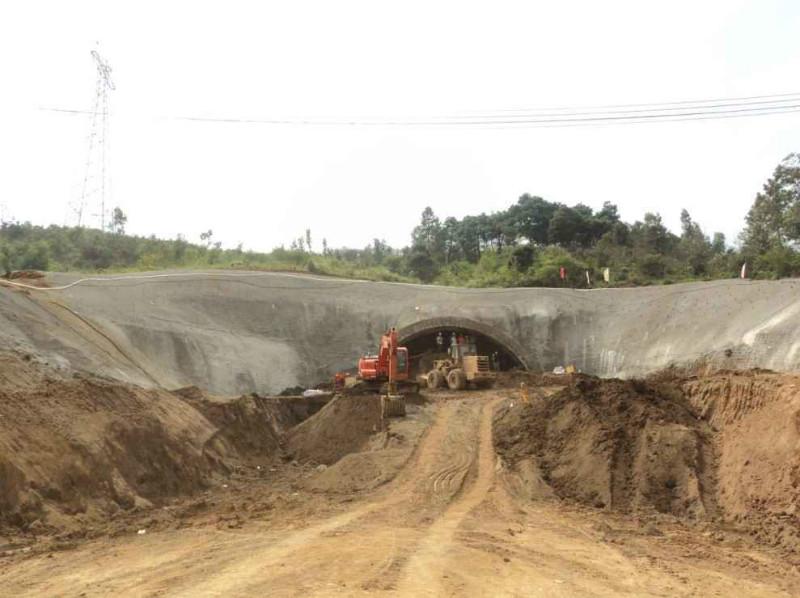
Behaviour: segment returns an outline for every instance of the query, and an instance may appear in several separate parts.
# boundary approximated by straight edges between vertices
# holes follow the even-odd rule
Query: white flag
[[[741,269],[740,276],[741,279],[746,279],[747,275],[747,264],[748,263],[744,262]]]
[[[591,286],[591,282],[590,275],[588,270],[585,271],[586,276],[587,286]]]
[[[603,269],[603,276],[604,280],[606,283],[610,282],[610,269],[607,267]]]

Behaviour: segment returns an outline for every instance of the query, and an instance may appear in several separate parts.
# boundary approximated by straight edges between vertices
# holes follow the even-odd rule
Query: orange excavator
[[[415,393],[419,391],[419,384],[410,379],[410,362],[407,348],[398,346],[397,331],[394,327],[382,335],[378,354],[362,356],[358,363],[358,379],[370,387],[374,387],[376,391],[383,391],[391,394],[404,391]]]

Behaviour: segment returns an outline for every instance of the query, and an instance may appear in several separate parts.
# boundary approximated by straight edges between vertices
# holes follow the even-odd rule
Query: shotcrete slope
[[[164,273],[95,278],[60,290],[41,291],[0,286],[0,346],[38,355],[56,366],[87,371],[143,385],[173,388],[193,384],[215,393],[274,392],[289,386],[313,384],[341,369],[352,368],[359,354],[373,350],[382,331],[395,324],[405,334],[440,325],[472,326],[492,335],[532,370],[548,370],[557,365],[573,363],[587,374],[628,377],[645,374],[673,364],[680,365],[703,360],[725,367],[760,367],[788,371],[800,371],[800,344],[794,333],[800,323],[800,282],[792,280],[765,282],[735,280],[641,288],[582,291],[565,289],[470,289],[356,281],[280,273],[216,271]],[[68,285],[79,280],[78,275],[49,275],[50,286]]]

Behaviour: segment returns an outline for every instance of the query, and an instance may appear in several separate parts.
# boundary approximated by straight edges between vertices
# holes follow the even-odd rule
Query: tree
[[[702,230],[698,224],[694,222],[686,209],[682,209],[680,218],[682,230],[679,246],[681,256],[688,265],[692,275],[698,276],[706,273],[712,253],[711,247]]]
[[[746,217],[746,226],[741,236],[746,252],[752,254],[760,254],[775,246],[783,246],[787,241],[800,242],[800,154],[792,153],[782,160],[756,197]]]
[[[409,267],[412,273],[424,282],[429,282],[434,279],[438,272],[438,268],[435,262],[427,251],[422,248],[419,248],[412,251],[408,261]]]
[[[305,240],[309,253],[312,253],[312,246],[311,231],[308,227],[305,231]]]
[[[448,216],[445,220],[441,230],[441,234],[442,238],[444,263],[446,264],[459,259],[460,248],[459,237],[459,231],[460,225],[457,219]]]
[[[549,202],[540,197],[524,194],[518,200],[516,204],[509,209],[511,218],[515,221],[518,233],[533,243],[543,245],[548,243],[548,234],[550,222],[560,205]]]
[[[27,270],[47,270],[49,266],[49,249],[45,241],[38,241],[28,246],[21,257],[20,264],[20,268]]]
[[[205,243],[206,247],[209,248],[212,243],[213,231],[210,229],[200,234],[200,240]]]
[[[109,225],[112,232],[122,235],[125,234],[125,227],[128,219],[120,207],[115,207],[113,210],[110,225]]]
[[[620,221],[618,213],[618,209],[616,205],[609,202],[605,201],[600,211],[598,211],[595,217],[599,220],[612,224]]]
[[[633,226],[631,231],[635,239],[635,243],[640,246],[640,250],[663,254],[667,253],[674,244],[675,238],[664,226],[660,214],[648,213],[645,214],[643,222],[636,222]]]
[[[412,231],[412,248],[417,249],[424,249],[432,257],[437,257],[442,255],[441,249],[441,224],[439,219],[430,207],[426,207],[421,216],[421,223]]]
[[[519,272],[525,272],[534,264],[535,252],[533,246],[529,244],[519,246],[514,249],[509,260],[509,266],[513,267]]]
[[[721,254],[725,252],[726,248],[726,239],[724,234],[720,232],[714,232],[713,239],[711,244],[712,252],[715,254]]]
[[[376,264],[381,264],[384,260],[385,257],[391,253],[391,249],[385,241],[374,237],[371,250],[374,260]]]
[[[481,254],[481,238],[478,218],[473,216],[465,216],[459,224],[455,232],[455,238],[459,248],[459,254],[465,259],[473,264],[479,261]]]
[[[663,257],[657,254],[649,254],[644,256],[640,259],[638,264],[639,270],[644,276],[652,278],[663,278],[666,273],[666,264]]]
[[[10,274],[13,268],[13,259],[12,248],[10,244],[4,243],[0,243],[0,267],[4,271],[4,275],[7,276]]]
[[[757,257],[755,261],[755,270],[762,275],[767,274],[776,278],[780,278],[797,275],[800,264],[800,260],[797,253],[788,247],[780,245],[775,245],[767,251]]]
[[[579,234],[582,223],[582,217],[581,213],[571,208],[564,206],[560,206],[555,212],[549,224],[548,233],[548,239],[551,243],[560,245],[565,247],[575,242]]]
[[[328,246],[326,238],[323,238],[322,241],[323,255],[328,255]]]

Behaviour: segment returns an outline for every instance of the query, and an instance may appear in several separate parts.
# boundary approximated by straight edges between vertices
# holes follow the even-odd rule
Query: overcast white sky
[[[720,229],[732,240],[763,181],[787,153],[800,150],[800,113],[747,119],[577,128],[474,129],[321,127],[186,122],[168,116],[372,118],[430,116],[505,109],[651,102],[800,92],[800,3],[788,1],[558,2],[350,2],[78,2],[8,1],[0,9],[0,200],[5,215],[42,224],[74,222],[66,208],[80,196],[90,117],[41,111],[39,107],[91,109],[96,71],[89,53],[96,41],[112,66],[117,89],[112,93],[109,156],[113,203],[129,214],[129,232],[195,240],[208,227],[224,245],[267,250],[311,230],[317,244],[325,236],[331,246],[364,246],[375,236],[403,246],[426,204],[442,217],[502,210],[526,192],[568,204],[615,202],[625,220],[641,219],[645,211],[660,211],[669,227],[677,230],[679,211],[685,206],[709,234]]]

